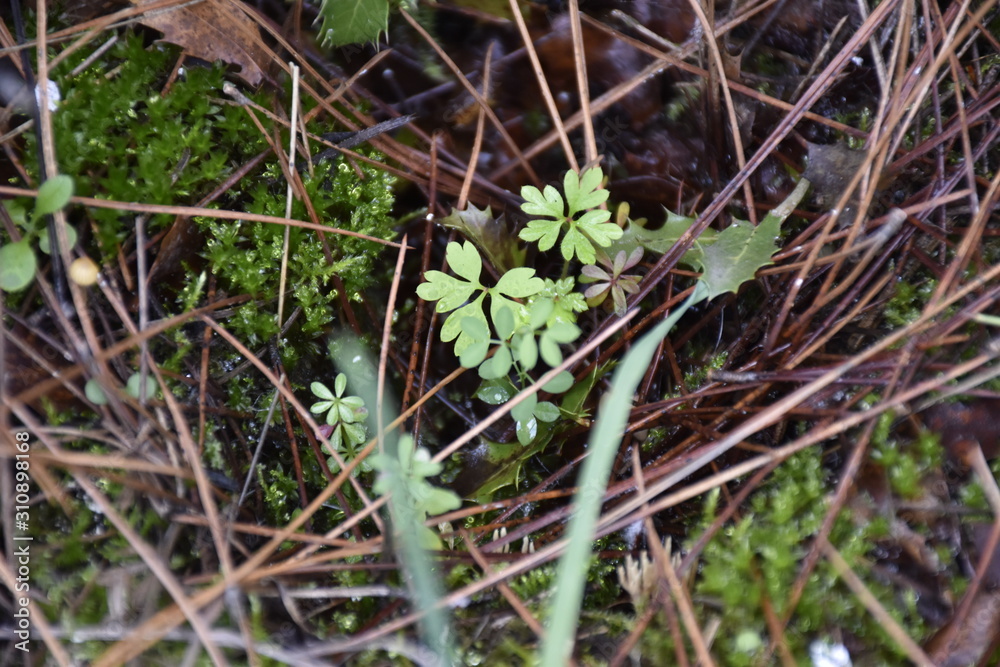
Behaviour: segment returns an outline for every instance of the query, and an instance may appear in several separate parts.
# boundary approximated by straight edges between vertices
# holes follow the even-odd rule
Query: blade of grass
[[[613,461],[620,445],[636,389],[644,374],[660,341],[665,337],[684,313],[707,294],[708,287],[700,280],[691,295],[662,322],[640,339],[624,357],[612,380],[610,392],[602,403],[601,411],[588,442],[589,454],[580,473],[578,489],[574,501],[575,510],[568,531],[568,545],[558,565],[556,591],[548,613],[548,626],[542,649],[540,665],[565,665],[571,654],[589,565],[595,527]]]

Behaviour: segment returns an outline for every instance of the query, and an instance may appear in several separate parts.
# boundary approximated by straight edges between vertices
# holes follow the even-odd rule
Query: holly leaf
[[[465,211],[452,210],[451,214],[439,220],[442,226],[457,231],[470,240],[481,250],[492,265],[501,273],[524,265],[525,251],[516,243],[514,238],[509,232],[503,218],[495,219],[489,206],[481,210],[470,203]]]
[[[658,254],[663,254],[670,250],[681,236],[695,223],[695,218],[679,215],[667,209],[667,220],[660,228],[653,230],[647,229],[635,221],[629,220],[622,236],[613,243],[608,251],[608,255],[613,257],[620,251],[624,251],[629,255],[637,246]],[[698,240],[701,245],[706,246],[715,242],[718,235],[716,230],[709,228],[702,233]],[[694,266],[694,254],[689,250],[680,261],[689,266]]]
[[[389,0],[324,0],[318,17],[323,21],[320,32],[324,46],[330,45],[335,47],[350,44],[376,41],[382,32],[387,31],[388,25]]]
[[[714,243],[695,252],[693,260],[704,272],[700,280],[709,288],[705,298],[709,300],[727,292],[735,293],[744,282],[752,280],[759,269],[773,263],[771,258],[777,249],[776,242],[779,237],[781,225],[804,195],[809,185],[807,179],[800,179],[799,183],[790,195],[755,227],[748,222],[736,220],[726,229],[720,233]]]

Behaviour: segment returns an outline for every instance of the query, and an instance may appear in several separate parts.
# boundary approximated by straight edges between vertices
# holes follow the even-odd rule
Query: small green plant
[[[8,205],[8,212],[16,225],[21,228],[22,237],[19,241],[0,246],[0,289],[8,291],[19,291],[25,289],[34,279],[37,269],[37,261],[33,245],[36,239],[40,250],[46,254],[52,254],[52,243],[44,223],[46,216],[63,208],[69,201],[73,193],[74,185],[72,178],[63,173],[47,180],[39,187],[34,210],[28,215],[22,207],[15,205]],[[66,226],[66,234],[71,247],[76,243],[77,236],[75,230],[70,226]]]
[[[482,258],[473,244],[467,241],[462,244],[451,242],[445,251],[450,268],[460,277],[454,277],[439,271],[427,271],[425,277],[426,281],[417,287],[418,295],[425,300],[437,302],[436,307],[437,312],[453,311],[442,325],[441,337],[444,342],[455,340],[455,354],[460,355],[476,340],[466,332],[463,320],[470,319],[480,322],[484,327],[488,327],[483,305],[487,295],[491,296],[491,315],[495,326],[499,311],[506,308],[523,316],[520,306],[513,299],[529,297],[541,291],[545,285],[532,268],[514,268],[503,274],[495,287],[489,288],[481,285]],[[477,296],[469,303],[470,298],[478,292]]]
[[[613,261],[603,252],[598,252],[597,259],[599,264],[603,264],[605,268],[594,265],[587,265],[582,268],[583,277],[580,282],[594,282],[584,293],[588,305],[597,306],[603,303],[609,294],[612,296],[615,314],[621,317],[626,313],[626,293],[633,294],[638,292],[638,283],[642,276],[624,274],[625,271],[634,267],[642,260],[643,248],[639,245],[628,256],[624,250],[618,251]]]
[[[326,412],[326,424],[333,429],[328,437],[333,448],[347,459],[353,459],[357,451],[367,440],[367,433],[364,422],[368,415],[364,400],[357,396],[344,396],[348,379],[344,373],[339,373],[335,379],[335,385],[333,393],[324,383],[312,382],[311,391],[320,399],[309,408],[314,415]],[[368,461],[364,461],[359,465],[366,473],[372,469]],[[337,470],[336,460],[331,457],[329,462],[332,470]]]
[[[406,435],[399,439],[396,457],[386,454],[380,454],[373,457],[372,466],[381,473],[373,488],[375,492],[381,495],[392,493],[397,528],[404,526],[409,530],[416,525],[421,546],[426,549],[442,549],[442,543],[436,533],[425,524],[428,517],[456,509],[461,506],[461,498],[451,490],[438,487],[432,484],[428,479],[440,474],[443,468],[442,464],[432,461],[427,448],[416,447],[413,437]]]
[[[518,237],[526,241],[537,241],[539,250],[546,251],[554,246],[564,225],[567,229],[560,245],[561,256],[568,262],[576,255],[584,264],[594,264],[596,257],[595,245],[606,248],[623,234],[622,229],[609,221],[611,215],[610,211],[595,208],[607,200],[609,193],[606,189],[599,189],[604,176],[600,168],[594,167],[585,172],[581,178],[574,170],[567,171],[564,180],[565,201],[558,191],[548,184],[542,192],[533,186],[524,186],[520,193],[527,202],[521,206],[524,212],[533,216],[542,216],[529,221]]]
[[[380,34],[387,30],[390,0],[323,0],[319,14],[322,24],[319,33],[325,46],[340,46],[377,40]]]
[[[96,405],[104,405],[108,403],[108,398],[101,386],[95,379],[91,378],[86,383],[84,388],[86,397]],[[141,396],[142,381],[140,373],[132,373],[126,381],[125,393],[134,399],[139,400]],[[155,398],[158,394],[159,388],[155,378],[148,374],[146,378],[145,394],[146,398]]]

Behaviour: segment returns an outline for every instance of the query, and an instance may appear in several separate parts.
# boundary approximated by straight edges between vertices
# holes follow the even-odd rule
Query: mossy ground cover
[[[298,664],[527,664],[538,660],[555,591],[571,586],[555,562],[580,487],[601,489],[590,559],[581,559],[582,608],[572,644],[577,664],[821,664],[819,654],[847,652],[855,665],[991,661],[990,631],[970,631],[970,608],[989,608],[996,582],[984,564],[996,488],[990,424],[995,395],[996,161],[989,111],[997,98],[996,9],[981,2],[976,20],[954,13],[921,17],[957,42],[901,42],[893,27],[915,15],[880,6],[864,17],[850,9],[842,29],[822,13],[754,18],[717,7],[720,46],[753,55],[729,66],[736,130],[694,11],[673,9],[672,24],[690,28],[656,74],[644,71],[668,47],[621,23],[603,4],[582,6],[592,108],[580,120],[572,12],[523,6],[567,139],[539,94],[514,25],[448,4],[389,14],[389,50],[352,46],[318,55],[292,31],[255,89],[224,62],[204,62],[141,26],[105,28],[99,40],[73,38],[80,19],[53,10],[49,29],[71,31],[47,50],[62,98],[41,132],[23,108],[4,118],[3,246],[26,237],[37,262],[26,287],[3,293],[3,429],[3,528],[8,556],[18,536],[31,536],[31,647],[40,661]],[[607,477],[596,487],[576,476],[598,447],[591,438],[624,357],[659,320],[685,312],[645,364]],[[821,144],[850,146],[850,165],[800,202],[789,195]],[[403,128],[338,151],[321,139],[404,114],[417,116]],[[495,110],[477,130],[475,99],[454,79],[420,31],[454,57]],[[294,87],[286,60],[302,64],[297,159],[286,158]],[[72,180],[72,197],[49,207],[28,192],[58,173]],[[88,257],[100,270],[95,284],[68,281],[64,267]],[[961,64],[929,80],[926,50],[952,52]],[[43,239],[64,223],[74,228],[73,247],[46,255]],[[737,275],[699,301],[690,294],[730,272]],[[866,157],[872,166],[855,194],[844,191]],[[23,484],[30,529],[12,521]],[[515,398],[562,365],[537,396]],[[645,27],[666,36],[676,30],[647,15]],[[815,86],[816,105],[795,106]],[[851,51],[838,70],[829,53]],[[22,656],[12,641],[0,662]]]

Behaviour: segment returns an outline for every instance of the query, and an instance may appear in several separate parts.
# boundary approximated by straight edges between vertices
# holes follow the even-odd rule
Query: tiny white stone
[[[843,644],[833,644],[820,640],[816,640],[810,646],[809,651],[813,667],[852,667],[852,663],[849,652]]]
[[[56,111],[58,103],[61,99],[61,93],[57,85],[54,81],[48,80],[47,83],[48,107],[49,111],[52,112]],[[36,85],[36,100],[39,105],[41,104],[41,94],[40,87]]]

